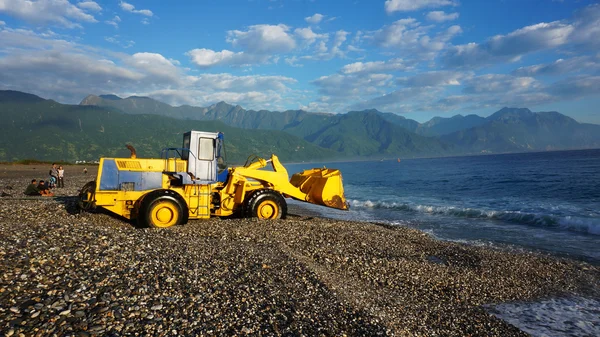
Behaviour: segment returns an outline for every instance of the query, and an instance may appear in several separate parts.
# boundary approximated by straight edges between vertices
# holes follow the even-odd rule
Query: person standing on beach
[[[58,171],[58,188],[64,188],[64,168],[61,166],[59,166]]]
[[[37,180],[36,179],[32,179],[31,182],[32,183],[28,185],[24,192],[25,195],[30,196],[41,196],[41,194],[38,189],[36,185]]]
[[[49,173],[50,173],[50,180],[47,187],[52,188],[54,187],[58,180],[58,169],[56,163],[52,163],[52,167]]]

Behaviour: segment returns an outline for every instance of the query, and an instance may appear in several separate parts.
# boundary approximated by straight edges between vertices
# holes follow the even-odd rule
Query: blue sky
[[[371,108],[399,114],[423,122],[434,116],[448,117],[460,113],[486,116],[505,106],[529,108],[534,111],[556,110],[583,122],[600,123],[600,3],[586,0],[258,0],[170,0],[89,1],[85,0],[0,0],[0,88],[29,92],[64,103],[78,103],[89,94],[107,94],[148,96],[175,105],[207,106],[223,100],[250,109],[303,109],[316,112],[340,113]]]

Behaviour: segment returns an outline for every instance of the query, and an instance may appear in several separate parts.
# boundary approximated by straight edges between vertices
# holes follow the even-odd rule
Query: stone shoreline
[[[549,296],[576,294],[599,296],[600,268],[586,263],[534,254],[507,252],[435,240],[420,231],[406,228],[313,217],[294,208],[287,220],[263,222],[252,219],[211,219],[164,230],[136,228],[118,218],[105,214],[78,213],[73,196],[84,183],[96,176],[92,170],[84,177],[79,167],[67,168],[65,189],[56,190],[56,199],[21,200],[21,194],[30,176],[43,171],[26,168],[0,170],[0,186],[10,197],[0,198],[0,335],[49,336],[105,336],[246,335],[396,335],[400,336],[447,335],[523,336],[528,335],[482,309],[483,304],[532,300]]]

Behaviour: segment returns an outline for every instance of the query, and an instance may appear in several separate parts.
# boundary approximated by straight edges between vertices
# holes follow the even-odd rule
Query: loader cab
[[[219,181],[226,181],[228,173],[225,155],[224,144],[224,138],[222,133],[196,131],[192,130],[184,134],[183,139],[183,150],[180,157],[188,162],[188,171],[198,183],[213,183]]]

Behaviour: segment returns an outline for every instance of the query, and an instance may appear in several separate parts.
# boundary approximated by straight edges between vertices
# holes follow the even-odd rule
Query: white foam
[[[568,216],[561,218],[558,222],[561,227],[578,231],[590,233],[591,234],[600,235],[600,219],[596,218],[583,218],[577,217]]]
[[[580,297],[570,297],[568,298],[556,298],[529,303],[508,303],[491,306],[486,306],[489,312],[501,319],[517,327],[523,331],[534,336],[554,336],[558,337],[569,336],[600,336],[600,300]]]
[[[600,235],[600,218],[594,217],[589,218],[570,216],[560,216],[551,214],[524,212],[526,211],[516,211],[488,210],[484,209],[428,205],[366,200],[367,201],[351,200],[350,203],[353,207],[360,208],[367,208],[376,209],[380,208],[431,214],[438,214],[456,217],[469,218],[496,219],[514,223],[537,226],[561,228],[566,230],[597,235]]]

